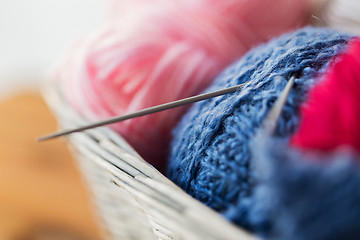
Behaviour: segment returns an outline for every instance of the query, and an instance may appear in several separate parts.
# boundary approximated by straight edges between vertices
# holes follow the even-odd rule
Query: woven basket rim
[[[113,184],[123,189],[135,200],[140,203],[145,215],[155,220],[148,224],[154,229],[154,224],[166,226],[164,229],[171,229],[172,235],[165,230],[165,234],[171,239],[243,239],[245,240],[256,239],[253,235],[226,220],[219,214],[193,198],[186,193],[140,157],[140,156],[122,137],[107,126],[103,126],[80,133],[76,133],[68,136],[67,138],[72,147],[79,153],[87,157],[88,161],[93,161],[101,171],[105,171],[113,176],[112,183]],[[44,89],[43,94],[46,101],[56,118],[60,126],[65,129],[82,126],[88,123],[64,100],[60,92],[58,84],[51,82]]]

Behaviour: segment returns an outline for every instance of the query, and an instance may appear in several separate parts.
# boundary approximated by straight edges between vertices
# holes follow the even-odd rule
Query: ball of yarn
[[[335,240],[342,239],[347,240],[360,239],[360,209],[359,205],[360,197],[360,155],[349,149],[338,149],[332,152],[325,153],[304,151],[291,148],[288,143],[280,139],[267,139],[261,134],[253,150],[254,166],[257,170],[258,182],[252,197],[252,206],[249,218],[257,227],[257,233],[267,239],[273,239],[286,240],[290,239],[299,240]]]
[[[296,76],[295,85],[291,91],[278,123],[276,131],[276,137],[287,140],[293,134],[299,123],[298,112],[299,107],[306,97],[309,90],[318,80],[317,76],[325,72],[331,59],[346,48],[350,36],[328,29],[306,28],[296,32],[285,35],[253,50],[223,72],[214,82],[208,91],[246,83],[245,87],[238,92],[207,100],[196,104],[187,112],[174,132],[174,139],[171,146],[171,153],[168,174],[169,178],[191,195],[222,214],[233,222],[253,231],[259,231],[267,226],[262,225],[264,221],[257,221],[253,217],[249,219],[249,212],[254,204],[252,196],[257,180],[252,161],[253,152],[258,150],[249,148],[255,133],[259,128],[272,105],[279,96],[287,82],[292,76]]]
[[[312,0],[314,7],[314,15],[317,17],[313,20],[316,25],[323,26],[325,25],[341,31],[344,31],[355,34],[360,34],[360,1],[354,0]]]
[[[321,81],[312,89],[306,102],[301,108],[301,123],[297,132],[292,138],[292,144],[305,150],[330,151],[345,146],[351,147],[360,153],[360,52],[360,38],[356,38],[348,44],[348,50],[339,56],[334,60],[324,76],[321,77]]]
[[[257,172],[257,182],[252,199],[254,204],[248,217],[259,226],[263,226],[257,230],[262,235],[272,239],[318,240],[323,239],[360,239],[360,208],[358,204],[360,200],[359,186],[360,182],[360,133],[358,125],[360,118],[360,70],[360,60],[359,56],[360,44],[359,37],[348,42],[348,48],[332,60],[326,72],[310,90],[307,100],[303,103],[300,109],[300,124],[290,143],[284,140],[267,137],[264,131],[259,131],[252,144],[253,160],[253,167]]]
[[[93,35],[83,40],[72,52],[58,72],[57,78],[60,79],[65,97],[80,113],[90,120],[98,120],[130,112],[197,94],[204,89],[223,68],[252,47],[272,37],[302,24],[305,17],[305,5],[303,0],[293,0],[290,5],[288,0],[270,0],[265,2],[261,0],[245,1],[238,0],[225,4],[218,1],[135,1],[131,3],[127,1],[118,1],[118,7],[114,7],[114,14],[119,9],[111,24]],[[171,136],[170,132],[185,110],[182,108],[134,119],[110,126],[127,139],[132,146],[148,161],[160,170],[164,169],[168,146]],[[126,4],[125,10],[121,10],[122,4]]]

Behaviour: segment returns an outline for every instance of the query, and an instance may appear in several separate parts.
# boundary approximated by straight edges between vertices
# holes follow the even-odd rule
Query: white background
[[[93,31],[102,25],[105,19],[106,11],[106,0],[0,0],[0,96],[2,97],[14,92],[16,90],[27,88],[36,88],[42,80],[48,77],[51,68],[71,45],[76,39]]]

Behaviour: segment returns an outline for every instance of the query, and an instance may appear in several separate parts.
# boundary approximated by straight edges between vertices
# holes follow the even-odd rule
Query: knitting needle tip
[[[68,130],[64,130],[59,132],[42,136],[36,139],[37,142],[41,142],[63,136],[67,135],[72,133],[79,132],[93,128],[102,126],[130,119],[147,115],[174,108],[193,103],[222,95],[235,92],[242,89],[244,87],[245,83],[235,86],[215,91],[198,95],[191,97],[171,102],[156,106],[144,109],[131,113],[111,118],[85,126],[73,129]]]
[[[53,139],[64,135],[69,134],[65,132],[57,132],[59,133],[46,135],[36,138],[35,141],[38,142],[42,142],[44,141]]]

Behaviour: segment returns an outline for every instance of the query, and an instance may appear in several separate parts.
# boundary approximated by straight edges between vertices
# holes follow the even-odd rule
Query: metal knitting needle
[[[283,108],[287,100],[289,94],[293,86],[295,80],[295,76],[292,76],[286,85],[284,89],[279,97],[264,120],[263,129],[269,133],[269,134],[274,132],[277,123],[280,117]]]
[[[93,128],[99,127],[105,125],[114,123],[151,114],[170,109],[193,103],[215,97],[226,94],[235,92],[242,89],[244,87],[245,83],[231,87],[215,91],[208,93],[202,94],[187,98],[167,103],[152,107],[147,108],[131,113],[107,119],[107,120],[96,122],[88,125],[73,129],[68,130],[64,130],[59,132],[43,136],[37,139],[38,142],[52,139],[69,134],[86,130]]]

